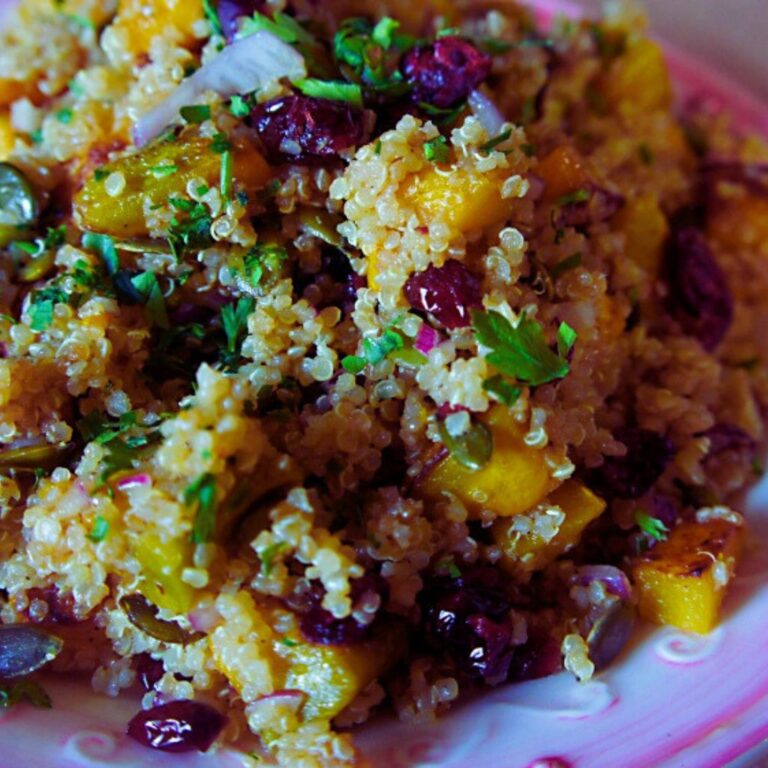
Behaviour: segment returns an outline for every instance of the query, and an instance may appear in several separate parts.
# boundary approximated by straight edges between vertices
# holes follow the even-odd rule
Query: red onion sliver
[[[126,490],[133,487],[142,486],[150,486],[152,482],[151,477],[147,474],[137,474],[122,478],[116,483],[116,487],[121,490]]]
[[[302,56],[293,48],[268,31],[260,30],[225,47],[215,59],[202,67],[181,83],[171,95],[156,107],[138,120],[133,132],[134,140],[137,147],[145,146],[179,118],[179,112],[182,107],[197,103],[202,95],[209,91],[213,91],[224,97],[252,92],[283,78],[296,79],[306,77],[306,65]]]
[[[421,327],[414,342],[414,347],[424,355],[428,355],[431,350],[438,346],[441,340],[439,331],[424,323]]]
[[[578,573],[578,581],[582,586],[587,586],[595,581],[599,581],[604,584],[608,592],[622,599],[629,599],[631,595],[631,584],[626,574],[621,570],[613,566],[605,565],[589,565],[579,568]]]
[[[479,120],[490,136],[493,137],[500,134],[506,121],[496,105],[484,94],[479,90],[473,90],[469,97],[468,102],[473,113]]]

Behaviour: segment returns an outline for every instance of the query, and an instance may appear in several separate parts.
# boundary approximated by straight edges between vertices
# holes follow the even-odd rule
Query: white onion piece
[[[479,90],[473,90],[468,99],[469,105],[473,113],[478,119],[491,137],[496,136],[500,134],[506,121],[496,105],[484,94]]]
[[[605,586],[607,591],[617,596],[622,599],[628,599],[631,597],[632,587],[627,575],[621,570],[613,566],[605,565],[587,565],[578,569],[578,583],[584,586],[588,586],[595,581],[601,581]]]
[[[215,59],[202,67],[181,83],[171,95],[156,107],[138,120],[133,133],[136,146],[142,147],[158,136],[171,124],[179,119],[179,112],[182,107],[195,104],[205,92],[213,91],[224,97],[240,94],[251,93],[283,78],[298,79],[306,77],[307,71],[304,59],[296,50],[268,31],[260,30],[225,47]]]

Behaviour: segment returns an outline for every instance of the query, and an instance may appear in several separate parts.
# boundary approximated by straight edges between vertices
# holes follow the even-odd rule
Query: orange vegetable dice
[[[211,186],[219,185],[222,156],[212,150],[210,139],[194,136],[180,138],[173,142],[159,141],[134,154],[127,155],[102,167],[103,175],[122,174],[125,180],[125,189],[114,198],[106,192],[105,177],[89,179],[74,199],[75,213],[82,228],[121,237],[138,237],[148,235],[144,212],[145,204],[166,204],[170,197],[185,197],[189,180],[199,179]],[[272,176],[271,168],[257,150],[248,144],[240,144],[234,148],[234,179],[249,191],[263,187]]]
[[[204,17],[203,6],[201,0],[127,0],[121,0],[117,16],[111,28],[112,32],[136,58],[148,53],[153,39],[160,36],[172,37],[174,41],[183,46],[189,45],[194,42],[193,25]]]
[[[608,104],[621,113],[627,116],[668,109],[672,103],[673,93],[668,70],[661,47],[656,43],[647,39],[641,39],[630,46],[611,66],[604,83],[604,95]]]
[[[11,123],[9,114],[6,112],[0,112],[0,161],[6,160],[9,156],[14,147],[15,139],[14,132]]]
[[[633,568],[633,578],[639,594],[639,614],[653,623],[673,625],[684,630],[702,633],[710,632],[717,624],[720,606],[740,555],[744,528],[726,520],[715,519],[705,523],[686,522],[673,529],[667,540],[659,543],[635,562]]]
[[[653,276],[658,274],[664,245],[669,232],[669,225],[666,217],[659,205],[656,195],[649,193],[628,200],[625,205],[614,218],[614,223],[626,236],[625,255]]]
[[[450,456],[443,460],[429,473],[422,486],[422,493],[429,498],[438,498],[446,491],[455,495],[463,502],[472,515],[477,516],[484,509],[490,509],[500,516],[507,517],[528,511],[539,503],[561,483],[552,477],[542,450],[527,446],[524,441],[526,429],[513,419],[507,408],[499,406],[490,411],[485,420],[493,438],[493,452],[487,464],[478,470],[472,470],[462,465]]]
[[[577,544],[586,526],[602,514],[606,506],[605,502],[576,480],[569,480],[553,492],[544,502],[560,509],[565,516],[554,536],[548,540],[534,530],[523,535],[516,530],[515,520],[497,520],[492,527],[493,538],[503,553],[500,564],[512,574],[529,573],[540,570]]]
[[[585,168],[583,159],[577,151],[569,145],[561,145],[553,150],[543,158],[535,170],[536,175],[544,181],[545,189],[543,198],[544,202],[551,203],[561,197],[584,187],[589,181],[589,177]]]

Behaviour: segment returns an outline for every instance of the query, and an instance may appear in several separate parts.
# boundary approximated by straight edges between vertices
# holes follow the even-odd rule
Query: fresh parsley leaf
[[[658,541],[662,541],[666,540],[669,529],[661,520],[650,516],[642,510],[635,511],[635,522],[641,530],[653,538]]]
[[[397,30],[401,27],[399,22],[390,17],[383,17],[376,25],[373,29],[371,35],[371,39],[382,48],[386,50],[390,48],[395,41]]]
[[[294,81],[295,87],[304,94],[308,96],[328,100],[348,102],[359,108],[363,106],[362,90],[360,85],[339,81],[328,81],[312,78],[306,78]]]
[[[189,124],[200,124],[211,118],[211,108],[207,105],[190,105],[188,106],[181,107],[180,112],[181,117]]]
[[[487,392],[495,397],[500,402],[510,407],[514,405],[522,394],[522,389],[507,381],[500,373],[483,381],[483,389]]]
[[[157,178],[161,178],[173,175],[178,172],[179,169],[177,165],[173,164],[166,164],[152,167],[148,170]]]
[[[256,289],[265,282],[269,282],[271,278],[278,277],[282,272],[283,266],[289,257],[285,247],[269,244],[257,244],[242,257],[242,262],[238,257],[232,260],[230,268],[247,283],[247,289]]]
[[[383,332],[382,336],[376,339],[365,338],[363,342],[363,347],[367,361],[372,365],[376,365],[388,357],[392,353],[403,349],[404,345],[404,340],[402,335],[392,328],[388,328]]]
[[[210,473],[204,473],[185,489],[183,498],[186,506],[197,508],[193,526],[192,541],[197,544],[207,543],[213,540],[215,531],[217,504],[217,490],[215,476]]]
[[[502,373],[520,382],[533,386],[539,385],[565,377],[570,371],[569,363],[565,357],[553,351],[546,343],[542,326],[525,312],[521,315],[515,327],[503,315],[495,311],[472,310],[472,322],[478,343],[492,350],[487,356],[488,362]],[[566,330],[564,340],[570,339]]]
[[[187,214],[185,219],[174,218],[171,222],[168,233],[168,242],[175,257],[179,259],[186,250],[206,247],[213,242],[210,231],[213,220],[207,207],[201,203],[194,203],[175,198],[171,198],[170,204],[177,210]]]
[[[164,298],[155,274],[148,270],[130,279],[131,283],[140,295],[145,306],[145,314],[148,324],[167,330],[170,326]]]
[[[86,416],[79,420],[76,425],[79,432],[85,442],[95,442],[102,445],[106,445],[137,425],[137,415],[133,410],[122,414],[116,422],[110,420],[107,416],[96,411],[92,411]]]
[[[232,146],[226,133],[222,132],[217,132],[213,138],[210,147],[212,151],[218,154],[222,154],[231,150]]]
[[[121,471],[134,468],[134,462],[136,458],[136,449],[125,442],[121,439],[115,439],[108,443],[102,465],[101,484],[103,485],[111,476]]]
[[[348,355],[343,358],[341,362],[342,367],[348,372],[354,375],[356,375],[364,371],[367,365],[367,360],[363,357],[355,355]]]
[[[216,0],[203,0],[203,9],[206,20],[209,22],[213,34],[220,37],[224,37],[224,33],[218,13],[217,4]]]
[[[562,322],[558,329],[557,340],[558,352],[562,358],[566,358],[573,347],[578,337],[576,331],[570,326],[566,322]]]
[[[105,539],[109,532],[110,526],[109,522],[105,518],[100,515],[97,515],[93,522],[91,530],[86,536],[94,543],[99,543]]]
[[[231,97],[229,110],[235,117],[244,118],[250,115],[253,107],[251,98],[237,94]]]
[[[65,125],[71,123],[73,118],[74,114],[73,110],[69,108],[65,108],[58,110],[55,114],[57,121]]]
[[[585,188],[580,188],[570,193],[563,195],[555,200],[555,206],[562,207],[569,205],[586,202],[590,199],[590,191]]]
[[[110,236],[92,233],[85,233],[82,239],[82,245],[84,249],[95,252],[99,255],[104,263],[107,273],[111,276],[115,275],[120,267],[119,257],[113,240]]]
[[[274,559],[282,552],[290,548],[286,542],[278,542],[261,550],[258,554],[261,564],[261,570],[264,576],[269,576],[274,568]]]
[[[485,155],[489,155],[495,148],[509,139],[512,134],[512,129],[507,129],[484,144],[479,148],[480,152]]]
[[[442,135],[426,142],[423,146],[424,155],[427,160],[435,164],[444,164],[450,161],[450,149],[446,138]]]
[[[255,301],[250,297],[241,297],[236,304],[230,304],[224,307],[221,312],[221,323],[227,339],[227,344],[222,355],[222,361],[227,369],[234,369],[241,356],[240,352],[243,340],[247,334],[248,326],[248,319],[255,307]]]
[[[52,324],[54,315],[54,301],[49,299],[44,299],[32,304],[30,311],[31,318],[30,327],[33,331],[41,332],[45,330]]]

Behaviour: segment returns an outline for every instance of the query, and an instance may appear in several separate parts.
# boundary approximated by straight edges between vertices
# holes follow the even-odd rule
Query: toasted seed
[[[167,643],[185,645],[205,637],[203,633],[187,631],[174,622],[164,620],[157,617],[158,609],[140,594],[133,594],[122,597],[119,602],[132,624],[154,638]]]
[[[36,626],[18,624],[0,626],[0,678],[10,678],[24,676],[36,671],[55,659],[62,649],[63,640]]]
[[[632,605],[624,601],[616,601],[595,623],[592,627],[587,638],[589,649],[589,656],[597,670],[605,668],[619,655],[631,637],[635,621],[635,611]]]

